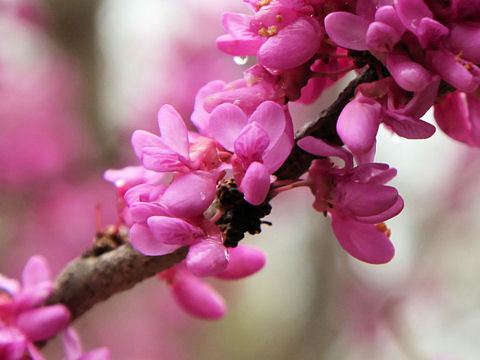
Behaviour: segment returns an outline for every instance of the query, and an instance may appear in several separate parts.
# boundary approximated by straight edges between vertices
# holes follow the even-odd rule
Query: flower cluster
[[[444,131],[456,139],[475,146],[480,144],[476,123],[480,115],[477,89],[480,82],[478,39],[480,28],[477,12],[461,1],[439,5],[434,2],[419,0],[374,1],[274,0],[244,0],[253,15],[224,13],[223,24],[228,33],[217,38],[217,48],[235,57],[256,56],[259,62],[245,71],[243,78],[232,82],[212,81],[198,91],[191,120],[199,132],[189,131],[183,119],[171,105],[163,105],[158,114],[159,136],[139,129],[132,136],[133,147],[143,166],[107,172],[104,177],[117,185],[121,199],[121,218],[130,228],[130,241],[137,250],[146,255],[163,255],[188,245],[188,254],[183,262],[160,275],[170,286],[176,300],[188,313],[205,318],[219,318],[225,313],[225,306],[222,298],[200,279],[205,277],[240,278],[258,271],[265,262],[263,254],[253,248],[236,245],[248,233],[260,233],[261,218],[270,212],[269,200],[278,193],[299,186],[308,186],[315,198],[313,208],[331,218],[333,231],[342,247],[355,258],[376,265],[390,261],[394,254],[388,227],[383,223],[403,210],[403,200],[396,189],[385,184],[397,174],[388,164],[375,163],[376,137],[380,124],[400,136],[410,139],[423,139],[434,135],[435,127],[421,118],[434,103],[436,120]],[[297,144],[300,149],[316,157],[305,176],[298,174],[289,179],[277,179],[275,173],[285,163],[295,145],[288,102],[312,103],[329,86],[353,69],[360,70],[367,66],[376,71],[376,81],[356,84],[353,97],[339,112],[334,136],[327,132],[300,139]],[[340,168],[329,157],[339,158],[345,163]]]

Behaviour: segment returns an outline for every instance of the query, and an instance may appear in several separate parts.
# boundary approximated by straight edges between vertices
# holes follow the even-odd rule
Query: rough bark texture
[[[74,260],[64,269],[55,282],[55,290],[47,300],[47,304],[64,304],[71,312],[73,321],[96,304],[107,299],[116,293],[129,289],[145,279],[171,267],[185,258],[189,248],[184,247],[170,254],[161,256],[146,256],[136,251],[130,244],[126,243],[113,250],[96,257],[81,257]]]

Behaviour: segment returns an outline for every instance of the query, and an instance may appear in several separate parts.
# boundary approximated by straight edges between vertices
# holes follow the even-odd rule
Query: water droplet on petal
[[[233,59],[234,63],[238,65],[244,65],[246,64],[248,60],[248,56],[234,56]]]

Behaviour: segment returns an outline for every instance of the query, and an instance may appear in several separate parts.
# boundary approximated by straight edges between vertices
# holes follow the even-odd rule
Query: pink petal
[[[76,331],[73,328],[69,327],[62,332],[62,342],[64,350],[66,356],[66,360],[77,360],[81,356],[82,352],[82,348],[81,341]]]
[[[137,157],[142,160],[143,148],[148,147],[159,147],[164,148],[166,147],[161,138],[149,132],[142,130],[137,130],[133,132],[131,140],[133,148]]]
[[[198,130],[201,135],[207,136],[211,135],[209,127],[209,120],[210,114],[206,110],[204,106],[207,99],[210,95],[217,93],[224,90],[226,83],[220,80],[216,80],[208,83],[199,90],[196,95],[195,100],[194,110],[191,116],[191,120]]]
[[[343,213],[350,215],[355,216],[369,216],[378,214],[385,211],[396,203],[398,196],[398,191],[393,187],[374,184],[366,184],[349,182],[345,184],[339,185],[338,189],[342,194],[341,204]]]
[[[261,46],[258,53],[259,63],[264,66],[274,69],[290,69],[301,65],[309,60],[316,52],[320,45],[320,39],[322,35],[321,29],[313,24],[314,20],[302,17],[280,30],[276,35],[269,37],[267,41]]]
[[[259,205],[265,200],[270,188],[270,176],[267,170],[264,165],[258,162],[253,162],[248,168],[243,178],[239,187],[242,192],[244,193],[244,197],[246,201],[253,205]]]
[[[394,28],[382,22],[376,21],[370,24],[367,31],[366,36],[366,43],[369,48],[373,50],[385,53],[391,51],[393,47],[397,44],[400,39],[400,36]]]
[[[465,22],[461,23],[454,23],[450,35],[449,44],[455,53],[461,53],[463,58],[474,63],[479,64],[480,62],[480,24],[477,22]]]
[[[35,255],[30,258],[26,264],[24,270],[23,269],[22,281],[24,289],[36,286],[42,282],[51,281],[51,275],[49,267],[47,261],[44,257],[39,255]]]
[[[345,149],[341,147],[329,145],[323,140],[309,136],[302,139],[297,142],[298,146],[304,150],[312,154],[319,156],[330,157],[328,156],[338,157],[343,160],[345,164],[344,169],[349,170],[353,168],[353,158],[350,152]]]
[[[269,149],[279,140],[280,136],[284,133],[286,125],[286,120],[284,111],[282,107],[278,104],[274,102],[270,101],[262,102],[250,117],[249,122],[257,122],[267,132],[270,143]]]
[[[185,164],[183,158],[179,156],[179,154],[173,150],[169,148],[161,147],[144,147],[142,150],[142,155],[141,159],[144,166],[147,169],[159,172],[185,171],[188,169]]]
[[[387,55],[387,60],[386,65],[396,83],[405,90],[414,92],[423,90],[431,81],[431,75],[422,65],[410,59],[408,55],[402,51],[398,50],[394,50]]]
[[[171,285],[172,293],[178,305],[185,311],[193,316],[205,319],[218,319],[224,316],[226,312],[226,305],[224,299],[212,288],[201,280],[194,276],[187,273],[182,273],[175,277]]]
[[[257,272],[263,268],[266,262],[265,256],[263,252],[253,247],[244,245],[240,245],[234,248],[230,248],[228,251],[230,255],[230,261],[226,270],[216,275],[218,278],[231,280],[243,278],[251,275]]]
[[[230,34],[223,35],[217,38],[216,42],[219,49],[224,52],[231,55],[256,55],[260,47],[264,40],[257,34],[253,33],[250,29],[250,24],[251,16],[242,14],[228,13],[224,13],[222,21],[225,28]]]
[[[226,149],[233,152],[234,148],[234,142],[243,128],[247,125],[248,119],[244,112],[236,105],[226,103],[218,106],[211,112],[209,128],[214,138]]]
[[[163,105],[158,112],[158,123],[163,142],[173,150],[188,160],[189,154],[188,131],[182,118],[174,108],[170,105]]]
[[[217,239],[204,239],[190,246],[188,254],[186,258],[186,268],[193,274],[200,277],[211,276],[216,274],[225,270],[229,262],[229,255],[224,245]]]
[[[28,343],[27,346],[29,355],[30,355],[32,360],[46,360],[43,356],[38,350],[32,343]],[[16,360],[17,358],[15,357],[10,360]],[[7,360],[9,360],[8,357]]]
[[[241,159],[245,166],[247,166],[254,161],[261,161],[263,154],[269,145],[269,140],[267,132],[257,123],[253,122],[246,126],[239,135],[234,144],[235,154]]]
[[[326,16],[325,21],[325,28],[328,35],[335,43],[347,49],[360,50],[367,50],[368,48],[365,41],[369,22],[362,17],[346,12],[333,12]]]
[[[402,115],[392,112],[387,112],[384,121],[396,134],[405,138],[412,139],[424,139],[428,138],[434,134],[436,130],[434,126],[422,120],[418,119],[414,119],[407,116]]]
[[[4,290],[10,294],[13,295],[17,294],[20,291],[21,287],[20,283],[15,279],[11,279],[4,276],[5,275],[0,274],[0,290]]]
[[[381,264],[389,262],[393,258],[395,250],[391,242],[387,236],[373,225],[361,223],[338,214],[332,214],[332,228],[341,246],[352,256],[362,261],[373,264]]]
[[[163,255],[168,254],[173,252],[182,246],[178,244],[172,245],[167,244],[154,238],[150,230],[146,225],[142,224],[134,224],[130,229],[130,241],[132,245],[136,250],[145,255],[152,256]]]
[[[170,245],[178,245],[183,246],[191,244],[196,238],[204,236],[204,234],[202,230],[181,219],[162,216],[152,216],[147,221],[148,225],[153,236],[158,241]]]
[[[358,93],[354,100],[348,103],[343,109],[338,119],[337,126],[337,132],[341,139],[350,150],[356,154],[362,154],[366,153],[374,146],[376,136],[381,119],[380,112],[381,107],[379,103],[374,100],[364,96]]]
[[[266,151],[263,156],[263,163],[267,169],[268,173],[272,174],[281,167],[284,162],[288,157],[293,147],[294,143],[293,137],[285,132],[271,149]]]
[[[70,313],[64,305],[54,305],[50,306],[33,309],[22,312],[17,318],[17,325],[26,335],[31,341],[45,340],[53,336],[65,327],[68,323],[70,319]]]
[[[398,196],[395,204],[383,212],[375,215],[363,217],[356,217],[357,221],[365,223],[376,224],[383,222],[399,214],[403,210],[404,206],[404,202],[401,196]]]
[[[383,22],[383,23],[388,25],[394,28],[401,37],[405,31],[405,26],[401,22],[394,7],[390,5],[385,5],[377,9],[375,13],[375,21]]]
[[[213,201],[216,195],[216,175],[209,173],[200,171],[196,171],[181,175],[174,180],[166,190],[161,199],[161,201],[171,212],[180,217],[193,217],[202,214],[210,205]]]
[[[133,204],[129,207],[129,211],[131,215],[132,220],[137,223],[146,222],[149,217],[154,216],[170,216],[172,215],[164,205],[158,203],[138,202]]]

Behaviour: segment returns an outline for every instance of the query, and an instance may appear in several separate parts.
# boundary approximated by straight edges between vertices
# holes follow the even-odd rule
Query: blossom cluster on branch
[[[434,134],[435,126],[421,119],[433,105],[437,123],[446,134],[471,146],[480,146],[479,123],[480,45],[480,8],[475,0],[461,0],[441,3],[427,0],[357,1],[317,0],[243,0],[252,14],[224,13],[223,24],[227,33],[216,40],[219,50],[241,59],[254,55],[259,62],[244,71],[243,78],[229,83],[218,80],[209,82],[198,91],[190,120],[198,131],[191,131],[178,112],[170,105],[163,105],[158,112],[158,135],[139,129],[132,134],[132,146],[142,165],[106,171],[104,178],[117,186],[119,201],[119,222],[112,234],[122,239],[107,249],[83,255],[99,259],[107,252],[115,252],[128,240],[136,251],[148,257],[161,257],[188,246],[188,252],[157,274],[158,278],[167,283],[178,305],[189,314],[206,319],[219,319],[227,312],[224,299],[202,279],[209,277],[233,280],[253,275],[265,265],[265,256],[260,250],[240,243],[246,233],[257,234],[268,221],[261,220],[271,212],[270,200],[282,192],[302,186],[309,187],[313,196],[313,208],[330,219],[333,231],[340,245],[354,258],[372,264],[382,264],[391,260],[395,253],[386,222],[402,211],[404,203],[396,188],[386,184],[396,176],[396,170],[387,164],[375,162],[376,138],[380,125],[406,139],[426,139]],[[49,300],[47,306],[40,307],[54,289],[42,259],[33,257],[25,269],[23,290],[11,279],[0,278],[0,358],[17,359],[27,354],[34,359],[42,359],[34,343],[49,338],[66,327],[73,310]],[[348,73],[365,71],[375,75],[369,80],[353,82],[329,115],[336,114],[333,122],[310,133],[301,132],[295,138],[289,102],[312,104],[328,88]],[[82,357],[78,339],[71,330],[63,330],[68,359],[109,358],[105,348]],[[285,173],[285,166],[296,161],[307,171]],[[129,240],[118,235],[123,225],[129,227]],[[58,282],[53,297],[58,295],[68,281]],[[319,117],[312,126],[324,125],[325,117]]]

